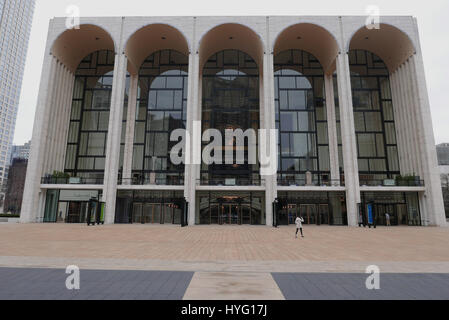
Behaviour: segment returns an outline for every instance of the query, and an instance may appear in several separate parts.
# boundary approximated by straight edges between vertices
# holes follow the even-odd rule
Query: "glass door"
[[[132,222],[135,223],[143,223],[142,216],[143,209],[143,205],[140,203],[134,203],[133,206],[133,211]]]
[[[317,224],[316,209],[317,206],[315,205],[300,205],[300,214],[303,218],[305,220],[305,224],[311,225],[313,224]]]
[[[252,224],[251,213],[251,206],[247,205],[242,205],[241,210],[242,221],[241,223],[245,225],[250,225]]]
[[[325,204],[321,204],[323,205],[319,205],[319,224],[324,225],[330,225],[330,224],[329,205]]]
[[[211,205],[210,210],[210,224],[220,224],[222,223],[220,217],[220,206],[218,205]]]

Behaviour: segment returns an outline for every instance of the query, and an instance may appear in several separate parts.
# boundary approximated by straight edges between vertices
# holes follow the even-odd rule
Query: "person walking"
[[[386,220],[386,226],[391,226],[390,216],[389,213],[387,213],[385,214]]]
[[[298,216],[296,219],[295,223],[296,225],[296,236],[294,237],[298,238],[298,232],[302,233],[301,234],[301,237],[304,238],[303,231],[302,223],[304,223],[304,219],[303,218]]]

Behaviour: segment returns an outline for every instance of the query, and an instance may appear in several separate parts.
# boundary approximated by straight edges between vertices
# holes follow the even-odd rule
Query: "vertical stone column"
[[[339,164],[338,143],[337,124],[336,120],[335,101],[333,79],[333,75],[325,75],[325,81],[326,107],[327,111],[328,133],[329,144],[330,166],[332,186],[340,186],[340,169]]]
[[[359,177],[356,140],[355,135],[355,131],[351,85],[349,62],[349,58],[347,53],[340,53],[337,58],[337,74],[339,94],[340,115],[342,136],[344,167],[345,175],[346,195],[348,222],[348,226],[356,226],[358,219],[358,206],[361,202]]]
[[[54,148],[51,152],[52,159],[50,171],[58,170],[56,171],[61,171],[65,168],[59,166],[61,154],[61,145],[64,134],[62,128],[67,125],[63,120],[66,107],[65,103],[68,89],[68,83],[67,70],[65,66],[61,64],[61,85],[59,89],[58,97],[56,107],[57,111],[56,120],[54,126],[55,127],[53,141]]]
[[[268,137],[270,137],[270,130],[275,130],[275,113],[274,90],[274,54],[266,52],[264,55],[263,66],[263,87],[261,91],[263,94],[263,112],[261,112],[262,120],[262,124],[261,129],[266,129],[267,131]],[[273,203],[277,196],[277,172],[273,175],[269,175],[261,176],[261,178],[265,180],[265,189],[266,191],[265,199],[266,226],[273,226]],[[267,150],[276,155],[275,159],[277,159],[278,150],[270,150],[270,139],[267,137]]]
[[[123,52],[116,55],[114,70],[109,125],[108,132],[106,156],[105,175],[103,197],[103,201],[106,201],[105,212],[105,224],[113,224],[115,219],[116,196],[117,190],[117,185],[119,166],[120,150],[122,126],[124,99],[126,84],[127,62],[127,57]]]
[[[424,202],[427,216],[431,225],[442,226],[447,226],[445,214],[440,175],[438,167],[432,121],[430,109],[430,105],[427,88],[422,56],[420,52],[410,58],[411,64],[410,63],[414,92],[414,98],[416,102],[418,126],[422,131],[421,137],[422,137],[420,157],[423,170],[423,177],[425,181],[426,191],[421,197],[420,201]]]
[[[408,164],[406,160],[407,156],[407,150],[405,142],[406,137],[405,132],[405,124],[402,118],[403,110],[402,106],[399,92],[398,75],[398,70],[397,70],[390,74],[390,81],[392,94],[393,104],[393,108],[395,121],[397,141],[399,161],[401,172],[401,174],[405,174],[407,172],[406,168]]]
[[[413,146],[415,142],[413,136],[413,132],[415,129],[411,121],[411,117],[410,115],[411,111],[411,107],[410,92],[408,92],[407,82],[408,81],[405,69],[406,69],[404,64],[399,67],[399,82],[401,95],[403,116],[404,126],[406,136],[405,143],[408,151],[407,154],[407,170],[406,174],[413,174],[416,169],[416,153]]]
[[[70,123],[71,115],[73,94],[75,77],[67,68],[66,72],[67,80],[67,88],[65,98],[63,104],[64,112],[62,120],[61,135],[61,140],[59,152],[60,154],[59,158],[58,165],[61,171],[65,169],[65,164],[67,145],[68,135]]]
[[[198,136],[194,133],[197,133],[194,127],[194,122],[200,120],[200,78],[199,74],[200,70],[199,63],[199,56],[198,51],[189,55],[188,95],[187,112],[187,130],[190,135],[190,141],[185,142],[190,144],[190,154],[188,155],[189,159],[186,158],[185,173],[185,199],[189,202],[188,225],[192,226],[195,225],[196,207],[196,180],[199,174],[200,165],[196,164],[199,151],[201,153],[201,130]],[[201,154],[199,157],[201,161]]]
[[[125,141],[124,153],[123,172],[123,180],[122,184],[127,185],[131,185],[133,154],[134,141],[135,129],[136,111],[137,105],[138,83],[138,75],[132,75],[130,80],[129,97],[128,105],[126,126]]]
[[[49,100],[49,106],[52,110],[49,115],[49,119],[47,128],[46,133],[46,146],[44,158],[44,168],[43,166],[44,173],[52,174],[52,166],[54,159],[54,149],[56,132],[57,118],[59,114],[58,102],[60,98],[63,74],[62,71],[62,64],[57,60],[55,68],[55,79],[53,91],[51,96]]]
[[[33,131],[33,138],[31,147],[25,184],[20,222],[23,223],[30,223],[35,222],[41,213],[35,208],[39,208],[40,184],[42,175],[48,125],[48,119],[50,114],[51,108],[50,100],[54,90],[57,62],[56,58],[51,55],[47,55],[44,61],[41,78],[40,88],[35,116]]]

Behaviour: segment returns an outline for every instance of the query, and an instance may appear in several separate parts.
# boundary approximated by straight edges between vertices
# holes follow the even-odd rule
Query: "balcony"
[[[337,180],[327,179],[314,179],[307,181],[307,179],[282,178],[278,178],[278,186],[289,187],[335,187],[344,186],[344,182],[338,179]]]
[[[224,186],[229,187],[236,186],[234,187],[251,186],[255,186],[259,187],[264,185],[265,184],[265,180],[259,178],[257,179],[247,179],[233,178],[225,179],[227,178],[223,178],[221,179],[198,179],[197,181],[197,185],[204,186]]]
[[[159,186],[183,186],[184,184],[184,179],[179,177],[156,178],[148,178],[137,176],[136,177],[130,178],[119,178],[118,183],[120,185],[129,185],[144,186],[148,185]]]
[[[364,177],[360,177],[360,186],[373,187],[425,187],[425,182],[418,177],[396,177],[396,179],[372,179]]]
[[[103,177],[99,178],[92,178],[70,177],[58,177],[49,176],[41,178],[41,184],[48,185],[103,185],[104,183],[104,179]]]

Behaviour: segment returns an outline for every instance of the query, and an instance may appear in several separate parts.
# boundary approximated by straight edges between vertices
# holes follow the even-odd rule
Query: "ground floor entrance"
[[[266,225],[264,193],[256,192],[199,192],[197,197],[199,205],[196,211],[196,224],[205,225]]]
[[[101,191],[97,190],[47,190],[44,217],[44,222],[51,223],[104,223],[104,203],[100,203]]]
[[[383,226],[388,225],[388,217],[390,226],[399,226],[403,225],[418,226],[422,225],[421,216],[420,214],[418,193],[410,193],[392,192],[388,193],[384,192],[362,192],[362,204],[360,210],[359,223],[366,224],[380,225]]]
[[[184,225],[187,221],[186,216],[187,208],[187,204],[184,197],[183,192],[173,191],[118,191],[117,198],[115,222],[120,223],[153,224],[165,224]]]
[[[344,193],[334,192],[280,192],[276,203],[274,207],[274,215],[275,225],[285,225],[294,224],[297,217],[302,217],[304,220],[304,224],[311,225],[347,225],[346,201]]]

